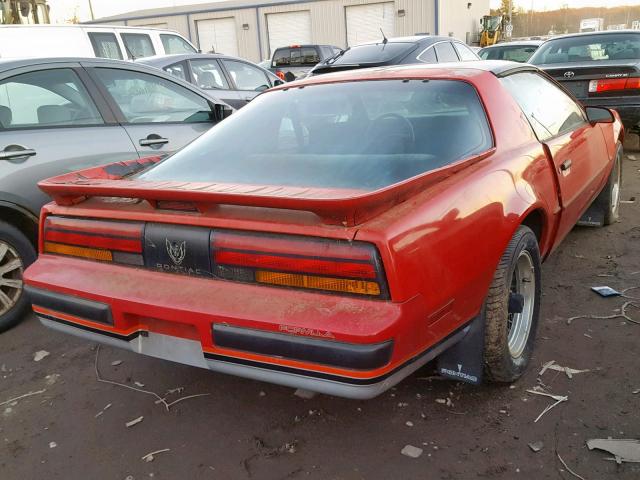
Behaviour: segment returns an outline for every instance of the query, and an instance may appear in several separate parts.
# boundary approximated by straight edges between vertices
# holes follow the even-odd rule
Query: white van
[[[187,53],[194,53],[198,50],[187,40],[179,34],[172,31],[152,28],[91,25],[0,25],[0,58],[49,57],[98,57],[116,59],[134,59],[157,55]]]

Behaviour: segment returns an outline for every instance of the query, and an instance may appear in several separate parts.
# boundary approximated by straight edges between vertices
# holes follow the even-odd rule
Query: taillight
[[[45,219],[43,235],[43,253],[57,254],[110,262],[121,263],[133,265],[143,265],[142,249],[143,227],[142,223],[89,220],[51,216]]]
[[[640,89],[640,78],[634,78],[625,78],[607,79],[591,80],[589,83],[589,93],[599,93],[613,91],[625,90]]]
[[[261,234],[213,231],[212,239],[213,273],[218,277],[236,281],[349,294],[381,298],[388,298],[387,288],[378,254],[374,246],[366,243]]]

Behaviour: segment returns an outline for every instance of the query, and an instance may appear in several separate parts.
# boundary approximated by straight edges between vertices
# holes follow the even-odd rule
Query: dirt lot
[[[360,402],[322,396],[306,399],[295,397],[291,389],[230,377],[105,347],[100,350],[99,365],[101,376],[129,385],[144,384],[144,389],[162,394],[179,386],[185,390],[171,395],[167,401],[186,395],[208,393],[203,397],[187,399],[167,409],[152,396],[95,380],[96,347],[84,341],[46,330],[31,316],[18,327],[0,337],[0,402],[29,392],[46,391],[0,407],[0,477],[4,479],[216,479],[414,479],[515,479],[574,479],[556,458],[558,452],[570,468],[587,479],[640,479],[640,464],[618,464],[604,459],[609,455],[585,448],[587,438],[640,438],[640,394],[631,393],[640,388],[640,326],[621,319],[578,319],[568,326],[566,318],[581,314],[612,315],[625,301],[620,298],[602,298],[589,290],[592,285],[608,285],[620,289],[640,285],[640,153],[632,152],[636,159],[625,159],[623,199],[637,198],[636,203],[622,204],[622,222],[606,229],[577,228],[544,266],[543,308],[535,358],[529,371],[513,388],[490,386],[475,387],[444,380],[429,380],[433,367],[424,368],[392,390],[372,401]],[[534,424],[534,420],[552,400],[525,392],[536,385],[541,365],[551,360],[571,368],[592,370],[569,378],[563,373],[548,370],[540,379],[552,392],[569,397]],[[407,443],[425,449],[417,460],[400,454]],[[151,462],[142,461],[143,454],[168,448]],[[535,454],[527,444],[544,441],[544,448]],[[51,354],[37,363],[33,355],[43,349]],[[143,421],[127,429],[125,423],[141,416]],[[449,398],[452,404],[441,404],[435,400]],[[629,312],[640,321],[640,311]]]

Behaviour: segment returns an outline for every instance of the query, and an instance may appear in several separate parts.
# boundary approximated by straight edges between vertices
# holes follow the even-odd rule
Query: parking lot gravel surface
[[[627,299],[617,297],[603,298],[589,289],[593,286],[607,285],[620,290],[640,285],[640,152],[630,151],[624,162],[623,201],[621,208],[621,221],[608,228],[576,228],[543,266],[543,304],[535,354],[527,374],[513,386],[487,385],[476,387],[434,377],[433,365],[427,365],[393,389],[370,401],[355,401],[319,395],[304,399],[291,389],[228,376],[147,357],[105,346],[98,351],[95,344],[45,329],[31,313],[18,327],[0,335],[0,474],[1,480],[54,479],[347,479],[574,479],[567,468],[587,479],[640,479],[640,464],[612,462],[606,452],[587,450],[586,441],[593,438],[640,438],[640,325],[621,317],[608,319],[582,318],[567,322],[574,315],[615,315]],[[535,422],[536,417],[555,400],[526,392],[542,383],[551,394],[569,397]],[[559,365],[588,371],[571,375],[552,369],[539,376],[541,366],[553,360]],[[629,305],[630,319],[640,321],[640,310]],[[138,390],[97,380],[96,359],[100,377]],[[185,399],[166,408],[181,397],[207,394]],[[640,297],[640,289],[626,293]]]

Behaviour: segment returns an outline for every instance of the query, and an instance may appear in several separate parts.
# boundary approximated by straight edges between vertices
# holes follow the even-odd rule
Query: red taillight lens
[[[388,294],[376,248],[365,243],[278,236],[279,235],[214,231],[212,238],[212,250],[214,275],[230,280],[328,291],[387,298]]]
[[[615,79],[609,79],[591,80],[589,83],[589,93],[597,93],[633,89],[640,89],[640,78],[617,78]]]
[[[61,254],[103,261],[142,265],[142,247],[143,223],[116,222],[97,220],[88,220],[50,216],[45,219],[44,232],[43,253]]]

